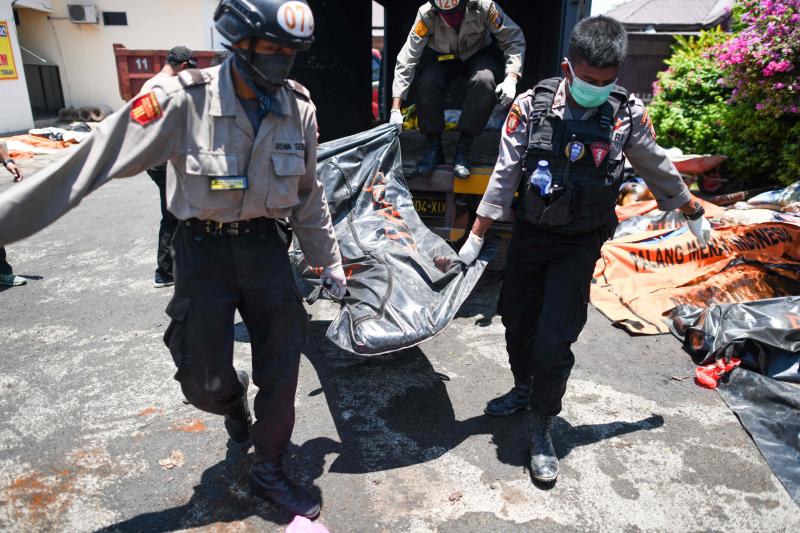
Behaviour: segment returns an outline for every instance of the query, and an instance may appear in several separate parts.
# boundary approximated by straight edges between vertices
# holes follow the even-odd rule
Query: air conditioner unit
[[[67,4],[68,15],[71,22],[81,24],[98,24],[99,20],[96,6],[92,4]]]

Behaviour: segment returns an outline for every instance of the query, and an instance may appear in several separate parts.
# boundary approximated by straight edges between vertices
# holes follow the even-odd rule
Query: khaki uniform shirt
[[[171,76],[162,71],[147,80],[146,80],[137,96],[151,91],[162,82],[167,79],[171,78]]]
[[[405,99],[414,77],[416,68],[425,48],[429,47],[442,54],[454,54],[459,60],[466,60],[491,44],[493,35],[506,56],[506,74],[522,74],[526,44],[523,33],[519,26],[505,14],[495,2],[488,0],[481,0],[477,2],[470,0],[462,23],[458,31],[448,25],[437,13],[431,4],[426,2],[419,10],[416,19],[405,44],[398,55],[392,90],[392,97]]]
[[[186,70],[176,77],[159,80],[152,92],[138,97],[101,123],[97,131],[86,139],[70,156],[43,170],[0,196],[0,244],[7,244],[34,234],[73,208],[88,194],[111,179],[132,176],[165,161],[169,161],[166,190],[168,210],[181,220],[196,218],[224,223],[261,217],[289,218],[309,264],[318,267],[332,266],[341,260],[323,187],[316,177],[316,116],[307,91],[299,85],[285,86],[275,94],[273,110],[263,120],[256,134],[235,93],[230,60],[220,66],[202,70]],[[210,178],[219,176],[248,176],[249,190],[210,191]],[[137,101],[152,96],[157,101],[156,110],[143,126],[133,118],[142,111]]]
[[[660,209],[666,211],[681,207],[691,200],[691,195],[678,172],[664,150],[656,142],[654,130],[644,105],[638,98],[631,96],[628,106],[621,106],[615,122],[610,152],[607,157],[618,161],[627,157],[635,170],[644,180],[656,199]],[[533,112],[534,91],[530,90],[518,96],[512,108],[502,133],[498,159],[488,186],[476,214],[495,220],[508,220],[511,216],[512,202],[520,184],[522,169],[529,141],[529,119]],[[582,117],[572,117],[567,102],[566,80],[562,80],[553,102],[553,113],[562,118],[587,120],[594,117],[598,112],[597,108],[588,109]]]

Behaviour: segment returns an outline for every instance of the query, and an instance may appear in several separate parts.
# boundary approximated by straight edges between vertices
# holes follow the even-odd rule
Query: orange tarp
[[[644,201],[634,202],[625,206],[616,206],[616,213],[620,222],[632,217],[646,214],[658,209],[656,200],[646,200]],[[715,218],[722,215],[724,208],[693,196],[693,200],[700,202],[705,209],[707,218]]]
[[[663,315],[681,303],[705,306],[719,303],[749,301],[798,293],[800,289],[800,226],[781,223],[765,223],[746,226],[724,227],[714,230],[709,246],[701,250],[686,227],[675,230],[640,233],[606,243],[595,271],[591,300],[594,306],[615,323],[632,333],[643,334],[669,333],[662,320]]]

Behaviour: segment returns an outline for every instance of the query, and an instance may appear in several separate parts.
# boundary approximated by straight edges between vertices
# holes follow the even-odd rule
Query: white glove
[[[517,84],[517,78],[511,74],[505,78],[505,80],[497,87],[496,92],[500,100],[501,105],[505,107],[511,104],[516,96]]]
[[[470,232],[468,238],[459,251],[459,259],[467,265],[470,265],[475,262],[482,248],[484,241],[485,240],[474,233]]]
[[[345,296],[347,288],[347,283],[345,273],[341,264],[324,268],[324,269],[320,277],[323,288],[335,299],[340,300]]]
[[[404,119],[403,115],[401,110],[397,109],[392,109],[390,115],[389,123],[398,126],[400,132],[402,132]]]
[[[698,245],[702,248],[706,246],[710,239],[712,230],[711,225],[706,218],[703,216],[698,219],[693,221],[691,220],[687,220],[688,226],[690,230],[696,238]]]

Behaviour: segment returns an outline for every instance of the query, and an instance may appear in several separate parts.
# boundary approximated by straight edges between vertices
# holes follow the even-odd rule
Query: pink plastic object
[[[306,518],[297,515],[292,522],[286,527],[285,533],[330,533],[326,527],[320,523],[311,521]]]

